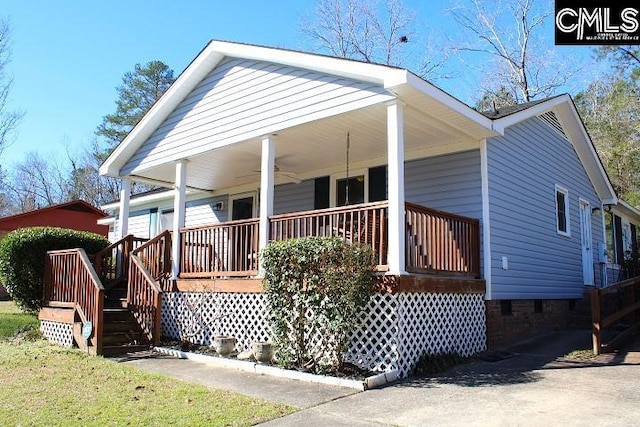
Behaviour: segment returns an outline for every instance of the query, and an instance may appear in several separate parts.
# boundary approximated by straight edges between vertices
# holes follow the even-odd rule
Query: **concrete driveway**
[[[572,349],[589,348],[589,333],[583,331],[558,333],[544,339],[512,348],[501,356],[514,356],[500,361],[479,361],[461,366],[435,378],[415,379],[377,390],[373,390],[337,399],[265,424],[267,426],[330,425],[334,426],[383,425],[420,426],[640,426],[640,341],[619,354],[602,356],[593,362],[575,362],[560,358]]]
[[[413,426],[610,426],[640,426],[640,338],[625,350],[616,354],[600,356],[596,361],[580,362],[561,358],[572,350],[590,348],[590,335],[588,331],[563,331],[529,343],[509,348],[506,352],[489,354],[487,358],[460,366],[436,377],[409,380],[380,389],[357,393],[350,390],[266,377],[252,378],[249,374],[234,372],[186,361],[133,362],[143,369],[159,371],[171,376],[202,383],[207,374],[213,379],[208,385],[225,388],[291,404],[302,409],[297,413],[262,424],[266,426],[368,426],[376,425]],[[175,367],[185,370],[181,376]]]

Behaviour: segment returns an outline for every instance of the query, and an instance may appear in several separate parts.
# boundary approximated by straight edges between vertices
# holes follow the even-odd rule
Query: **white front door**
[[[594,283],[594,266],[592,246],[591,223],[591,210],[589,202],[580,199],[580,215],[581,237],[582,260],[583,268],[583,276],[584,284],[592,286]]]

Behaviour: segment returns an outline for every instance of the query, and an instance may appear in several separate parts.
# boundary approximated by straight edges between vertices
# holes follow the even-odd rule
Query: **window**
[[[570,228],[569,201],[569,197],[568,190],[560,186],[556,185],[556,206],[557,228],[557,233],[566,236],[570,236]]]
[[[336,180],[336,189],[337,193],[336,198],[336,207],[362,203],[365,203],[365,179],[364,175]]]
[[[607,249],[607,261],[610,263],[614,263],[616,258],[615,257],[616,252],[614,226],[614,215],[610,212],[605,212],[606,239]]]
[[[154,208],[149,210],[149,223],[148,238],[152,238],[158,234],[158,223],[157,225],[158,209]]]
[[[538,314],[543,313],[543,301],[541,300],[534,300],[534,313]]]
[[[250,219],[255,217],[255,196],[252,194],[244,195],[237,195],[231,196],[231,219],[234,220]]]
[[[161,210],[159,218],[160,219],[158,233],[159,233],[165,230],[170,230],[173,228],[173,224],[174,210],[172,209]]]
[[[512,305],[512,301],[510,300],[502,300],[500,301],[501,311],[501,315],[505,316],[512,315],[513,313]]]

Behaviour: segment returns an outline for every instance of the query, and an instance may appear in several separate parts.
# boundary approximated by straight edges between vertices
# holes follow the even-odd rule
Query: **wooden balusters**
[[[480,258],[479,221],[477,220],[424,207],[410,203],[406,203],[406,253],[407,271],[413,272],[456,273],[477,277],[480,275]]]

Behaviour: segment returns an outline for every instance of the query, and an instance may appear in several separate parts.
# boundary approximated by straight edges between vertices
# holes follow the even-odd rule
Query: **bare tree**
[[[14,166],[10,179],[9,192],[14,209],[19,212],[25,212],[59,203],[68,200],[68,182],[64,172],[58,164],[52,159],[43,157],[37,153],[33,152],[26,155],[25,159]]]
[[[384,16],[378,16],[378,2],[363,0],[319,0],[316,4],[315,15],[310,19],[304,19],[300,30],[309,37],[315,44],[317,50],[326,52],[338,57],[347,58],[390,65],[399,65],[401,46],[413,36],[412,17],[398,0],[390,0],[385,3]]]
[[[551,63],[556,56],[549,48],[544,48],[540,34],[543,25],[552,12],[554,7],[536,7],[535,0],[518,0],[510,2],[506,7],[498,0],[472,0],[451,10],[455,20],[463,31],[462,35],[467,41],[458,43],[457,50],[461,53],[477,53],[493,59],[493,61],[482,62],[482,72],[489,76],[484,96],[489,95],[494,92],[504,94],[504,89],[509,91],[515,103],[528,102],[539,97],[549,96],[568,82],[573,73],[566,67],[562,69],[560,62]]]
[[[299,31],[311,42],[313,50],[339,57],[394,66],[401,66],[412,70],[423,77],[435,79],[444,76],[441,70],[448,57],[448,52],[439,42],[437,48],[432,42],[432,38],[427,36],[424,42],[416,30],[416,16],[399,0],[318,0],[312,15],[302,19]]]
[[[10,48],[10,34],[11,32],[9,23],[5,20],[0,20],[0,154],[8,144],[12,142],[12,136],[23,114],[21,112],[10,110],[8,97],[12,86],[12,80],[7,73],[6,68],[10,60],[11,49]]]

